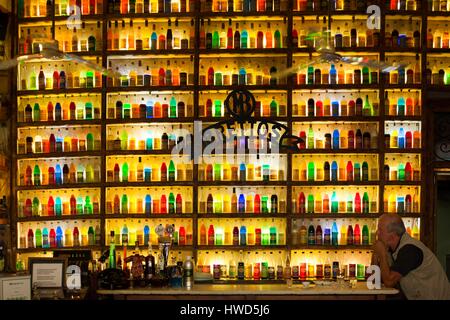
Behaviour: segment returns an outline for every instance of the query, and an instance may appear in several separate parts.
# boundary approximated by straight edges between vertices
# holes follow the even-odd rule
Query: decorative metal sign
[[[450,161],[450,115],[446,113],[436,113],[435,116],[435,126],[434,124],[435,131],[434,146],[434,150],[435,160],[440,161]]]

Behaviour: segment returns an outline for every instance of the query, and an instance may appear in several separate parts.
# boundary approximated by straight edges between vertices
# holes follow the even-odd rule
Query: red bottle
[[[161,67],[159,70],[159,86],[163,86],[165,85],[165,81],[166,75],[165,77],[165,72],[164,68]]]
[[[348,226],[347,235],[347,245],[353,245],[354,241],[353,242],[354,237],[353,233],[353,229],[352,225],[350,225]]]
[[[306,138],[306,133],[305,131],[301,131],[299,135],[301,139],[300,138],[299,148],[302,149],[306,149],[306,142],[307,136]]]
[[[31,217],[32,215],[32,203],[31,199],[26,199],[24,209],[24,216],[27,217]]]
[[[235,246],[239,245],[239,230],[237,226],[236,225],[233,229],[233,246]],[[255,244],[256,245],[257,245],[256,241]]]
[[[113,178],[114,182],[120,182],[120,168],[117,162],[114,166],[114,171]]]
[[[167,199],[166,195],[162,195],[161,197],[160,206],[160,213],[165,214],[167,214]]]
[[[213,181],[213,168],[212,164],[208,164],[206,168],[206,181]]]
[[[322,245],[323,243],[322,233],[322,229],[320,225],[318,225],[316,229],[316,237],[315,244],[318,245]]]
[[[50,196],[48,201],[47,208],[48,212],[48,216],[53,216],[55,215],[54,206],[55,206],[53,197],[51,196]]]
[[[59,89],[60,85],[59,80],[60,79],[59,76],[59,72],[55,70],[53,74],[53,89]]]
[[[186,232],[184,227],[182,225],[179,230],[179,245],[186,245]]]
[[[231,26],[228,28],[227,35],[227,49],[232,49],[233,47],[233,43],[234,37],[233,32]]]
[[[212,100],[210,99],[209,98],[206,102],[206,108],[205,113],[206,117],[212,117],[213,114],[212,109]]]
[[[163,162],[161,166],[161,170],[160,168],[161,174],[161,181],[163,182],[167,181],[167,167],[165,162]]]
[[[54,185],[56,183],[55,176],[55,169],[53,167],[49,167],[48,172],[48,184],[50,185]]]
[[[348,116],[354,116],[356,112],[356,104],[354,100],[350,100],[348,103]]]
[[[324,112],[323,105],[322,101],[318,100],[316,103],[316,116],[324,116]]]
[[[355,198],[355,207],[354,209],[355,213],[361,213],[361,198],[359,192],[357,192]]]
[[[32,170],[30,166],[27,166],[25,176],[25,181],[24,181],[26,186],[31,186],[32,184]]]
[[[261,245],[261,230],[260,228],[256,228],[255,231],[255,245]]]
[[[323,199],[323,203],[322,208],[323,213],[329,213],[330,210],[329,205],[329,198],[328,194],[325,194]]]
[[[214,245],[215,241],[214,242],[215,238],[214,228],[212,224],[209,226],[208,233],[208,245]],[[234,239],[234,230],[233,232],[233,241]]]
[[[405,200],[405,212],[407,213],[411,213],[412,211],[412,199],[411,195],[407,194],[409,195],[406,195]]]
[[[413,137],[411,131],[407,131],[405,135],[405,145],[407,149],[413,148],[412,147],[413,141]]]
[[[413,179],[413,170],[411,165],[410,162],[407,162],[405,168],[405,180],[408,181],[412,181]]]
[[[357,224],[355,225],[354,234],[354,245],[360,245],[361,243],[361,233],[360,229],[359,224]]]
[[[74,195],[72,194],[70,198],[70,214],[72,215],[76,215],[76,199]]]
[[[253,274],[253,279],[256,280],[260,280],[260,263],[254,263]]]
[[[50,247],[52,248],[56,248],[56,234],[54,229],[52,228],[50,231],[49,237],[50,243]]]
[[[73,245],[74,247],[79,246],[80,246],[79,232],[78,227],[75,226],[73,232]]]
[[[211,66],[208,70],[207,85],[211,85],[210,86],[214,85],[214,70]]]
[[[298,209],[299,207],[298,211],[299,213],[304,214],[305,212],[305,196],[303,192],[301,192],[299,196],[298,205]]]
[[[298,31],[295,29],[293,29],[292,34],[292,43],[294,48],[297,48],[298,46],[298,40],[299,42],[298,35]]]
[[[264,33],[261,31],[260,30],[257,34],[257,49],[263,49],[264,47]]]
[[[76,106],[74,102],[71,102],[69,106],[69,114],[70,116],[69,115],[70,120],[76,120]]]
[[[260,195],[258,194],[256,194],[254,200],[254,213],[260,213],[261,207],[261,202]]]
[[[52,154],[52,152],[56,152],[56,140],[54,135],[53,132],[50,136],[49,140],[50,146],[50,150],[49,150]]]
[[[181,214],[183,213],[182,206],[182,198],[181,194],[177,194],[176,199],[176,212],[177,214]]]
[[[52,102],[49,102],[47,108],[47,120],[51,122],[54,121],[54,116],[53,111],[54,113],[54,108]]]
[[[353,181],[354,179],[354,171],[353,166],[351,161],[348,161],[346,170],[347,172],[347,181]]]
[[[34,234],[32,229],[29,229],[28,232],[27,239],[28,237],[27,246],[29,248],[34,248]]]
[[[348,135],[348,149],[354,149],[355,147],[355,137],[354,132],[353,130],[349,130]]]

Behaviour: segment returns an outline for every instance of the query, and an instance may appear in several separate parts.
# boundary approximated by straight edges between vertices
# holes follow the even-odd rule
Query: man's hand
[[[372,249],[375,255],[379,258],[386,255],[387,251],[387,247],[386,246],[382,241],[378,240],[372,245]]]

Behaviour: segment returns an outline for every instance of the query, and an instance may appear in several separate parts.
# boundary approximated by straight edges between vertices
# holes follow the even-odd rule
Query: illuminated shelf
[[[55,158],[60,158],[81,157],[87,157],[89,156],[94,157],[98,157],[102,156],[101,151],[79,151],[75,152],[65,152],[43,153],[21,154],[17,154],[17,159],[37,159],[44,158],[42,159]]]
[[[98,183],[67,183],[69,184],[53,185],[29,186],[17,186],[17,190],[19,191],[36,190],[47,190],[66,189],[81,189],[94,188],[98,188],[102,187],[102,184]]]
[[[75,220],[90,220],[101,219],[102,217],[101,215],[97,214],[98,215],[92,214],[84,214],[82,215],[73,215],[51,216],[45,216],[23,217],[18,217],[18,222],[31,222],[54,221]]]
[[[427,51],[427,53],[439,54],[440,53],[445,54],[443,53],[447,54],[450,53],[450,49],[448,48],[428,48]]]
[[[250,245],[246,244],[248,245],[243,246],[223,245],[198,245],[197,248],[199,250],[218,251],[221,250],[240,250],[244,251],[253,250],[269,250],[286,249],[286,245]]]
[[[21,24],[35,24],[40,23],[45,24],[43,23],[50,25],[51,23],[51,18],[49,17],[29,17],[25,18],[19,18],[17,22],[18,22],[19,26]],[[66,17],[66,21],[68,17],[69,16]]]
[[[252,91],[255,90],[287,90],[287,86],[279,84],[275,85],[271,85],[267,84],[269,85],[237,85],[223,86],[205,85],[201,85],[199,86],[199,90],[204,91],[213,91],[224,90],[229,91],[243,89]]]
[[[413,10],[400,10],[402,11],[396,10],[386,10],[385,13],[390,18],[392,18],[396,16],[414,16],[421,17],[423,8],[421,11]],[[418,0],[420,1],[422,0]]]
[[[378,149],[326,149],[301,149],[297,151],[290,151],[290,153],[295,154],[356,154],[360,155],[365,154],[377,154],[379,153]]]
[[[266,181],[268,182],[262,181],[199,181],[198,184],[200,186],[210,186],[214,187],[221,186],[252,186],[256,187],[261,186],[286,186],[286,181]]]
[[[428,16],[437,17],[450,17],[450,11],[444,12],[446,11],[429,11],[425,14]]]
[[[410,213],[406,213],[390,212],[384,212],[387,214],[397,214],[401,217],[406,218],[419,218],[423,217],[423,214],[421,213],[413,213],[415,212]]]
[[[369,245],[339,245],[335,246],[331,245],[291,245],[288,247],[292,250],[371,250],[371,246]]]
[[[165,49],[157,50],[147,49],[149,50],[107,50],[107,55],[110,56],[126,56],[130,55],[132,56],[134,55],[141,56],[141,58],[145,58],[146,55],[164,55],[162,56],[171,55],[192,55],[195,53],[194,49],[173,49],[169,50]]]
[[[194,215],[188,213],[184,214],[162,214],[158,213],[146,214],[145,213],[139,214],[131,213],[133,214],[106,214],[104,215],[105,219],[175,219],[192,218],[193,216]]]
[[[303,16],[328,16],[329,13],[328,10],[306,10],[304,11],[292,11],[292,14],[294,17],[295,18]],[[338,12],[340,11],[332,11],[332,13]]]
[[[421,186],[421,182],[420,180],[418,181],[384,181],[385,185],[398,186]]]
[[[256,121],[261,120],[271,120],[283,122],[287,122],[288,121],[288,117],[283,117],[279,116],[275,117],[265,116],[253,116],[253,117]],[[229,119],[229,117],[199,117],[198,120],[200,120],[206,123],[210,122],[213,123],[220,121]]]
[[[195,12],[174,12],[172,13],[126,13],[128,14],[112,13],[106,14],[106,19],[114,21],[115,20],[122,20],[125,18],[123,17],[134,19],[138,18],[147,19],[151,21],[149,22],[154,21],[151,19],[164,18],[174,18],[178,17],[195,18]]]
[[[105,183],[106,188],[107,187],[125,187],[123,188],[130,187],[154,187],[158,186],[167,187],[176,186],[185,187],[189,187],[193,185],[193,181],[178,181],[170,182],[152,181],[150,182],[109,182]]]
[[[385,120],[390,121],[422,121],[422,117],[420,116],[385,116]]]
[[[389,90],[392,89],[401,89],[405,90],[410,89],[421,89],[422,87],[422,85],[420,84],[406,84],[402,85],[394,84],[385,84],[385,89]]]
[[[407,154],[421,154],[423,150],[419,148],[402,149],[394,148],[386,148],[385,151],[385,153],[390,153]]]
[[[191,245],[171,245],[170,248],[171,251],[184,250],[193,250],[193,246]],[[134,244],[128,244],[127,247],[127,253],[128,251],[131,256],[131,251],[134,250],[135,246]],[[122,245],[115,245],[116,251],[117,253],[117,250],[123,250],[124,246]],[[158,251],[158,244],[152,244],[152,248],[154,251]],[[140,244],[139,248],[140,250],[144,250],[148,249],[148,246],[141,246]],[[109,248],[109,245],[105,245],[104,248]]]
[[[130,157],[138,155],[171,155],[172,148],[168,150],[107,150],[104,154],[108,157],[120,155],[129,155]]]
[[[81,21],[86,21],[91,20],[98,21],[102,19],[103,15],[104,14],[96,14],[82,15],[81,13],[80,17]],[[72,16],[66,15],[68,16],[55,16],[54,18],[55,22],[60,21],[68,21],[68,19]]]
[[[276,54],[286,54],[289,50],[286,48],[273,48],[259,49],[255,48],[243,49],[229,49],[223,48],[225,49],[200,49],[199,53],[201,57],[208,57],[213,55],[216,57],[230,57],[234,56],[239,57],[239,55],[255,55],[257,54],[262,56]]]
[[[96,93],[100,93],[102,92],[102,88],[73,88],[71,89],[39,90],[18,90],[17,95],[21,97],[24,96],[44,96],[54,94],[83,94]]]
[[[294,213],[290,215],[289,214],[289,218],[294,219],[301,219],[299,220],[308,219],[356,219],[354,218],[363,219],[374,219],[379,217],[382,213],[327,213]]]
[[[275,213],[277,214],[271,213],[198,213],[197,215],[198,219],[216,219],[216,218],[220,219],[239,218],[239,219],[246,218],[260,219],[267,218],[286,218],[288,214],[284,213]]]
[[[379,51],[380,51],[378,47],[343,47],[339,48],[336,48],[336,52],[341,53],[379,53]]]
[[[331,186],[329,187],[336,186],[376,186],[380,185],[380,181],[363,181],[359,182],[353,181],[293,181],[291,182],[293,186]]]
[[[108,93],[113,92],[140,92],[145,91],[149,92],[156,91],[194,91],[195,87],[196,86],[190,85],[186,85],[188,86],[135,86],[129,87],[131,86],[125,87],[109,87],[106,89]]]
[[[96,120],[72,120],[50,121],[28,122],[18,122],[17,124],[17,128],[34,127],[56,126],[71,126],[92,125],[99,125],[103,122],[99,119],[94,119]]]
[[[101,57],[102,55],[102,51],[80,51],[76,52],[65,52],[65,53],[79,56],[88,57],[97,57],[95,56]]]
[[[337,117],[331,116],[315,116],[311,117],[305,116],[294,116],[292,117],[292,121],[295,125],[295,122],[331,122],[335,123],[340,122],[361,122],[368,123],[372,122],[377,124],[380,118],[377,116],[335,116]]]
[[[108,119],[104,121],[106,125],[117,124],[132,124],[137,126],[142,124],[161,123],[190,123],[194,122],[195,118],[193,117],[185,117],[181,118],[175,117],[177,118],[141,118],[119,119]]]
[[[369,84],[365,85],[361,84],[337,84],[333,85],[329,84],[304,84],[300,85],[294,85],[294,90],[312,90],[316,89],[329,90],[329,91],[334,90],[338,90],[345,89],[353,91],[361,90],[366,89],[379,89],[380,85],[378,84]]]
[[[406,52],[409,53],[421,53],[421,48],[417,48],[413,47],[409,48],[395,47],[384,47],[384,51],[386,52],[393,53],[397,52],[402,53]]]
[[[263,17],[279,17],[281,21],[287,13],[286,11],[272,12],[260,12],[256,11],[248,12],[212,12],[202,11],[199,15],[201,19],[202,18],[226,17],[242,18],[247,17],[253,17],[261,19]]]
[[[17,253],[35,253],[46,252],[50,252],[58,250],[91,250],[98,251],[102,250],[103,246],[80,246],[76,247],[70,247],[50,248],[23,248],[17,249]]]

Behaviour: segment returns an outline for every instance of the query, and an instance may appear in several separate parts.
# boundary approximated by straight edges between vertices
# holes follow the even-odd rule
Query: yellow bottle
[[[316,213],[321,213],[322,211],[322,197],[320,193],[317,193],[315,199],[315,209],[314,209]]]
[[[347,239],[346,237],[347,233],[347,229],[345,225],[343,224],[341,225],[340,236],[340,245],[346,245],[347,243]]]
[[[338,170],[339,174],[339,180],[341,181],[345,181],[346,179],[346,168],[345,163],[343,159],[342,158],[339,162],[339,166]]]
[[[393,130],[391,134],[391,138],[390,147],[393,148],[398,148],[398,132],[399,131],[395,130],[394,131]]]
[[[389,202],[388,207],[390,213],[395,213],[396,211],[396,196],[394,194],[390,194],[388,200],[389,198]]]
[[[223,210],[224,213],[230,213],[231,211],[231,201],[230,196],[228,193],[224,195]]]
[[[248,194],[246,198],[246,213],[253,213],[253,198],[252,194]]]

